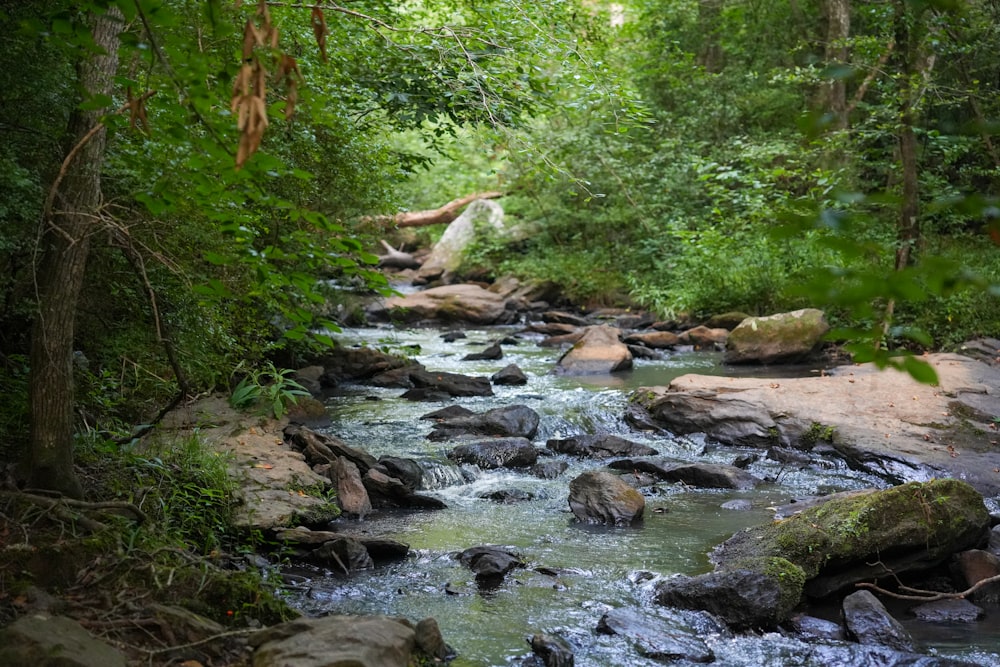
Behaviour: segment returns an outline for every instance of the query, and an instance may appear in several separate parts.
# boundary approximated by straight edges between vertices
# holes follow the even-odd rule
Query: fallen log
[[[379,241],[386,250],[386,254],[379,256],[378,266],[383,267],[407,269],[408,268],[420,268],[421,262],[414,258],[412,254],[401,251],[396,249],[384,240]]]
[[[370,219],[375,222],[385,224],[392,223],[399,227],[415,227],[449,223],[456,219],[465,206],[478,199],[497,199],[507,194],[499,191],[487,191],[485,192],[473,193],[451,201],[436,209],[419,211],[401,212],[394,215],[374,216]]]

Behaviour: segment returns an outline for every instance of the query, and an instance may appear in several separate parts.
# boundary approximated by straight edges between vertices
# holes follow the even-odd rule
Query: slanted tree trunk
[[[69,118],[67,155],[43,215],[43,233],[40,240],[42,260],[37,272],[38,308],[32,330],[30,387],[31,431],[28,482],[31,487],[58,491],[73,497],[82,497],[82,488],[73,468],[73,415],[74,401],[72,365],[76,310],[84,278],[90,243],[90,235],[94,232],[101,202],[101,171],[107,135],[101,123],[102,110],[77,110]],[[94,40],[104,53],[83,55],[78,65],[78,78],[81,89],[89,95],[110,95],[118,63],[117,54],[123,17],[115,8],[103,14],[93,16],[91,22]]]
[[[388,216],[377,216],[366,219],[379,223],[391,223],[399,227],[410,227],[427,226],[437,224],[446,224],[455,220],[465,206],[479,199],[495,199],[503,197],[505,193],[498,191],[487,191],[467,195],[451,201],[436,209],[419,211],[403,212]]]

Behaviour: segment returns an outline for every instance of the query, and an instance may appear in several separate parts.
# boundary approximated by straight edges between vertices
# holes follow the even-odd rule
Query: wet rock
[[[897,574],[912,570],[926,570],[944,561],[953,553],[977,544],[984,537],[989,518],[981,496],[966,483],[956,480],[936,480],[926,483],[912,483],[880,491],[855,493],[832,500],[785,519],[739,532],[717,547],[709,557],[721,568],[750,559],[784,558],[801,568],[808,580],[804,592],[813,597],[823,597],[858,582],[880,577],[888,570]]]
[[[303,618],[268,628],[251,636],[249,640],[254,647],[253,667],[330,667],[338,665],[351,665],[355,667],[409,667],[416,652],[416,633],[412,623],[406,619],[386,616],[344,616],[332,615],[319,618]]]
[[[711,663],[715,658],[714,654],[698,636],[692,632],[678,628],[664,620],[635,609],[619,608],[609,612],[602,617],[597,626],[597,632],[623,636],[633,641],[642,655],[660,661],[684,660],[697,663]]]
[[[807,639],[816,639],[840,641],[845,639],[845,633],[843,627],[838,623],[824,619],[806,615],[797,615],[791,618],[791,626],[800,637]]]
[[[655,349],[669,349],[674,347],[679,344],[679,338],[676,334],[666,331],[654,331],[650,332],[645,332],[633,333],[625,337],[623,342],[627,344],[636,344]]]
[[[891,616],[880,601],[870,591],[862,590],[849,595],[843,600],[842,607],[848,634],[861,644],[887,647],[898,651],[915,652],[914,640],[898,621]]]
[[[125,667],[127,663],[125,656],[113,647],[94,638],[79,623],[71,619],[37,612],[21,617],[0,631],[0,664],[13,666],[22,665],[73,667]]]
[[[544,479],[554,479],[560,476],[568,468],[568,464],[564,461],[548,461],[534,465],[530,468],[529,473],[534,476]]]
[[[681,463],[662,457],[621,459],[610,463],[609,467],[620,470],[636,470],[652,474],[665,481],[680,482],[701,488],[722,488],[743,490],[755,488],[763,480],[739,468],[722,464],[696,463],[689,464]]]
[[[812,461],[809,455],[802,452],[787,448],[781,447],[772,447],[767,450],[765,456],[770,460],[785,464],[800,465],[809,465]]]
[[[909,611],[921,621],[936,623],[973,623],[985,615],[984,609],[964,599],[946,599],[922,604],[914,607]]]
[[[784,620],[799,601],[802,582],[801,572],[796,576],[790,563],[784,562],[784,569],[779,571],[780,565],[772,563],[770,569],[775,575],[763,572],[765,568],[721,570],[693,577],[677,576],[660,582],[655,589],[655,599],[658,604],[682,609],[703,610],[715,615],[736,629],[766,628],[775,626]]]
[[[578,331],[581,327],[571,324],[549,323],[540,324],[534,323],[529,325],[525,328],[525,332],[541,334],[545,336],[559,336],[568,334],[572,334]]]
[[[534,635],[528,640],[533,652],[541,660],[543,667],[574,667],[574,656],[572,648],[566,640],[557,636],[539,633]]]
[[[549,323],[562,324],[577,327],[586,327],[591,323],[584,317],[563,311],[548,311],[541,314],[541,317],[544,322]]]
[[[746,319],[751,316],[746,313],[735,311],[728,312],[715,315],[708,319],[704,324],[707,328],[723,328],[731,331],[734,329]]]
[[[420,417],[421,420],[446,420],[458,417],[470,416],[475,414],[475,412],[462,406],[456,405],[452,405],[441,409],[425,414]]]
[[[960,572],[968,587],[971,587],[985,579],[1000,575],[1000,558],[984,550],[973,549],[957,554],[956,561]],[[971,599],[978,603],[983,604],[995,605],[1000,604],[1000,582],[987,584],[970,595]]]
[[[336,500],[338,505],[345,514],[351,515],[362,518],[372,511],[372,505],[358,468],[355,464],[344,457],[338,457],[331,465],[330,472],[330,477],[334,484],[336,491]]]
[[[386,353],[373,348],[361,347],[357,348],[336,348],[323,356],[318,362],[326,370],[321,380],[324,386],[335,386],[344,382],[368,379],[391,370],[414,365],[413,361],[407,358]]]
[[[461,339],[466,339],[467,335],[463,332],[459,331],[452,331],[441,334],[440,338],[445,342],[451,343]]]
[[[434,388],[412,388],[403,393],[400,397],[401,398],[415,402],[444,402],[451,399],[452,395],[446,391]]]
[[[825,667],[858,667],[862,666],[895,667],[982,667],[974,663],[960,660],[896,651],[890,648],[849,643],[835,643],[815,642],[802,649],[808,653],[809,659],[808,664]],[[795,664],[792,660],[797,661],[802,655],[789,656],[789,664]]]
[[[722,328],[711,329],[705,326],[696,326],[681,333],[678,337],[678,343],[685,345],[692,345],[698,348],[702,348],[718,346],[725,344],[730,334],[729,330]]]
[[[502,504],[516,504],[514,503],[529,501],[535,498],[534,494],[518,489],[504,489],[479,495],[480,498],[493,501]]]
[[[582,434],[563,439],[551,439],[546,442],[546,448],[555,452],[584,457],[607,458],[623,456],[645,456],[658,454],[657,450],[647,445],[633,442],[621,437],[609,434]]]
[[[1000,525],[994,525],[990,532],[987,550],[994,555],[1000,555]]]
[[[765,317],[752,317],[745,320],[731,332],[727,341],[724,363],[735,364],[763,364],[792,363],[805,359],[818,347],[829,328],[822,311],[814,309],[804,309]]]
[[[498,360],[503,358],[503,352],[500,343],[493,343],[481,352],[468,354],[461,359],[464,361],[491,360]]]
[[[633,359],[656,360],[660,359],[664,356],[657,351],[642,345],[627,343],[626,345]]]
[[[441,441],[451,439],[464,435],[532,438],[536,434],[540,419],[537,412],[525,405],[511,405],[494,409],[478,414],[443,419],[434,424],[432,432],[426,437],[431,441]]]
[[[752,501],[745,499],[734,499],[722,503],[721,508],[732,511],[748,511],[752,509]]]
[[[303,453],[309,465],[316,465],[335,462],[337,458],[342,457],[354,464],[362,475],[369,469],[378,463],[375,457],[361,449],[352,447],[337,438],[327,435],[318,433],[310,429],[296,425],[290,425],[284,429],[285,438],[290,442],[293,448]]]
[[[619,339],[620,330],[612,327],[602,325],[587,327],[579,341],[557,361],[556,371],[568,375],[606,374],[629,369],[632,365],[632,357],[627,347]]]
[[[747,469],[751,465],[759,460],[759,456],[755,455],[742,455],[735,458],[732,464],[735,467],[742,469]]]
[[[489,380],[483,377],[472,377],[459,374],[444,372],[435,372],[424,370],[418,370],[410,373],[410,378],[415,388],[440,391],[454,397],[492,396],[493,392]]]
[[[527,567],[519,554],[503,547],[488,545],[483,545],[467,549],[457,555],[457,559],[476,574],[477,580],[492,580],[501,579],[514,569]]]
[[[426,655],[438,661],[445,661],[454,656],[455,652],[450,646],[446,644],[436,619],[428,617],[417,622],[415,629],[415,640],[418,648]]]
[[[424,472],[422,466],[415,459],[388,456],[384,456],[379,459],[379,465],[385,468],[387,474],[400,480],[408,491],[415,491],[421,488]]]
[[[571,511],[578,520],[593,523],[601,523],[609,525],[630,525],[642,519],[646,501],[637,490],[623,481],[618,476],[602,471],[590,471],[582,474],[571,481],[568,501]]]
[[[310,552],[309,558],[345,574],[359,570],[374,568],[374,562],[365,546],[355,539],[344,536],[338,536]]]
[[[371,378],[367,383],[373,386],[388,388],[400,388],[409,389],[414,386],[409,374],[415,371],[426,370],[422,364],[412,364],[407,366],[390,370],[379,374]]]
[[[584,337],[585,330],[578,330],[573,332],[564,334],[550,336],[538,342],[538,347],[559,347],[575,345]]]
[[[374,507],[405,507],[431,509],[443,509],[447,507],[444,502],[436,498],[412,492],[402,481],[397,478],[390,476],[384,468],[378,466],[366,472],[362,480]]]
[[[314,396],[319,396],[322,392],[322,386],[321,379],[326,371],[324,367],[320,365],[313,365],[299,369],[294,373],[293,378],[298,383],[307,391]]]
[[[472,463],[484,469],[527,467],[536,464],[538,455],[537,451],[526,438],[494,438],[462,444],[448,452],[448,458],[459,463]]]
[[[524,372],[515,364],[510,364],[494,374],[490,378],[493,384],[497,385],[514,386],[527,385],[528,379]]]

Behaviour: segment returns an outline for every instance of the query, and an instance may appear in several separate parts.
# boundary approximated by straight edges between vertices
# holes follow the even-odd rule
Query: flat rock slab
[[[1000,495],[1000,434],[993,427],[993,417],[1000,414],[1000,370],[961,355],[941,353],[923,357],[938,372],[938,386],[924,385],[896,370],[879,371],[873,364],[840,367],[821,377],[768,379],[683,375],[666,387],[641,388],[634,393],[631,400],[648,411],[655,424],[678,434],[701,432],[724,444],[760,446],[779,445],[809,450],[819,444],[827,445],[853,468],[876,474],[894,483],[949,477],[965,480],[985,496]]]
[[[250,641],[256,648],[253,659],[253,667],[408,667],[416,645],[416,635],[414,625],[405,619],[385,616],[328,616],[314,619],[299,619],[266,629],[251,637]]]
[[[403,296],[393,297],[384,302],[384,313],[389,317],[406,321],[435,320],[450,322],[465,322],[484,325],[497,323],[505,318],[506,310],[506,301],[502,296],[471,284],[457,284],[437,287]]]
[[[312,523],[335,517],[339,511],[326,500],[298,492],[304,488],[324,489],[330,486],[330,480],[314,472],[301,453],[293,450],[284,440],[283,430],[287,424],[287,419],[275,420],[252,413],[235,411],[224,396],[216,395],[203,398],[169,413],[160,424],[159,437],[165,439],[190,437],[195,430],[202,440],[225,458],[230,475],[238,483],[237,493],[242,500],[237,509],[235,521],[237,525],[250,528],[269,529],[293,525],[301,522]]]

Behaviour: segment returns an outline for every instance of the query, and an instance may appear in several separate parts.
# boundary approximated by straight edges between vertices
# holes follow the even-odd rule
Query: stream
[[[801,469],[761,458],[747,470],[773,482],[749,491],[699,489],[661,482],[647,499],[644,522],[633,528],[596,527],[575,523],[567,502],[569,481],[582,472],[603,466],[599,460],[562,457],[570,468],[553,481],[515,471],[460,470],[444,457],[452,445],[425,440],[432,424],[418,418],[451,403],[400,400],[401,390],[346,384],[327,402],[334,421],[328,432],[378,457],[388,455],[418,459],[434,473],[424,492],[445,500],[448,510],[373,514],[360,523],[344,520],[331,528],[397,539],[412,547],[408,559],[343,577],[317,570],[301,570],[307,583],[291,591],[291,603],[307,614],[391,614],[417,620],[431,615],[438,621],[446,641],[458,652],[454,667],[512,666],[531,651],[525,640],[539,631],[560,636],[573,645],[576,667],[620,666],[639,667],[664,664],[644,656],[628,639],[594,632],[601,615],[616,607],[642,608],[644,614],[661,616],[664,610],[651,602],[652,581],[676,573],[692,575],[711,570],[706,553],[741,528],[773,520],[773,508],[800,497],[886,485],[882,480],[852,472],[839,462]],[[514,404],[526,404],[542,416],[535,445],[543,448],[547,439],[599,432],[617,434],[682,460],[731,464],[738,455],[763,452],[707,444],[699,437],[678,437],[634,431],[623,419],[628,393],[639,386],[663,385],[685,373],[732,375],[736,368],[722,368],[718,352],[674,352],[660,360],[636,360],[633,371],[611,376],[564,377],[550,374],[560,350],[536,346],[542,336],[522,335],[518,345],[503,345],[504,358],[497,361],[461,361],[462,357],[520,329],[495,327],[464,330],[468,338],[449,343],[441,339],[442,329],[354,329],[340,334],[341,343],[366,345],[414,357],[430,370],[487,376],[513,362],[530,378],[525,387],[494,386],[495,396],[452,401],[477,412]],[[934,626],[908,619],[904,608],[895,613],[926,651],[987,666],[1000,666],[1000,614],[994,613],[976,624]],[[773,633],[761,636],[720,633],[706,638],[717,665],[752,666],[811,665],[808,644]],[[496,590],[479,591],[472,573],[452,557],[458,551],[484,544],[514,547],[529,565],[510,573]],[[529,492],[532,500],[503,505],[480,496],[509,488]],[[750,510],[726,510],[721,504],[734,499],[750,500]],[[811,614],[837,620],[837,609],[810,609]],[[781,371],[802,376],[813,369],[793,368]]]

